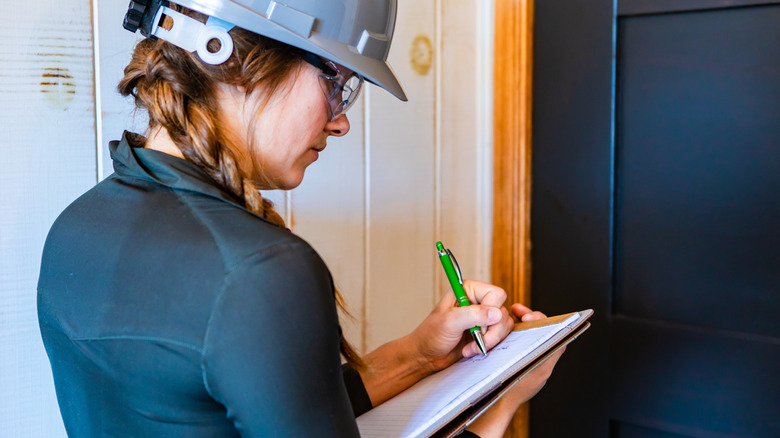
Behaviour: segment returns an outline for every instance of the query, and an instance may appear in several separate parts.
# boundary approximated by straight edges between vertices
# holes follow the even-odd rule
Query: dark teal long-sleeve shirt
[[[38,312],[43,341],[51,363],[59,403],[67,431],[71,437],[123,436],[156,437],[358,436],[358,432],[340,361],[339,346],[341,339],[331,278],[323,261],[305,241],[246,210],[193,164],[166,154],[129,145],[140,140],[127,133],[122,140],[111,144],[115,173],[71,204],[53,224],[45,245],[38,288]],[[361,398],[368,400],[361,385]]]

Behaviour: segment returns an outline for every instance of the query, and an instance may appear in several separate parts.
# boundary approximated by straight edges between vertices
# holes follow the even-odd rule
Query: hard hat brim
[[[386,90],[391,94],[405,103],[408,99],[398,79],[389,64],[385,61],[366,57],[353,52],[354,48],[342,44],[336,45],[330,44],[330,50],[323,49],[320,45],[316,44],[317,40],[315,35],[307,41],[313,43],[307,51],[334,61],[360,74],[368,81]]]

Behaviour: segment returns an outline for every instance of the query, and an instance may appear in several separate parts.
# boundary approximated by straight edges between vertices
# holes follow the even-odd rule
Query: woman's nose
[[[350,124],[346,114],[341,114],[334,119],[330,121],[325,125],[325,129],[329,135],[337,137],[343,136],[348,132],[350,128]]]

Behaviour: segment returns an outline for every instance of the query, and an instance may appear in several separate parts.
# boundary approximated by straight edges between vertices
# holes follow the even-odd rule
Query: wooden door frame
[[[531,115],[533,0],[495,0],[494,89],[494,152],[493,201],[492,282],[504,288],[508,294],[507,303],[519,302],[530,306],[530,237],[531,149]],[[507,434],[512,437],[528,437],[528,403],[519,410]]]

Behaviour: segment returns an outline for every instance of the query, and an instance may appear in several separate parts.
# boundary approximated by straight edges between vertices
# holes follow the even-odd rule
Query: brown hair
[[[246,208],[279,227],[285,227],[284,221],[268,199],[263,198],[250,176],[242,173],[235,155],[228,146],[226,133],[220,130],[217,91],[220,84],[236,85],[245,88],[247,95],[258,89],[264,90],[258,113],[273,95],[288,82],[301,62],[302,50],[236,27],[229,32],[234,42],[233,55],[221,65],[210,65],[201,61],[198,55],[161,40],[144,39],[137,44],[118,87],[120,94],[134,97],[136,107],[147,110],[149,117],[149,129],[164,128],[184,157],[207,173],[215,182],[242,202]],[[358,368],[363,366],[362,359],[344,339],[341,346],[341,353],[349,363]],[[206,16],[176,6],[183,13],[205,22]],[[341,294],[336,290],[336,301],[339,308],[347,314]]]

